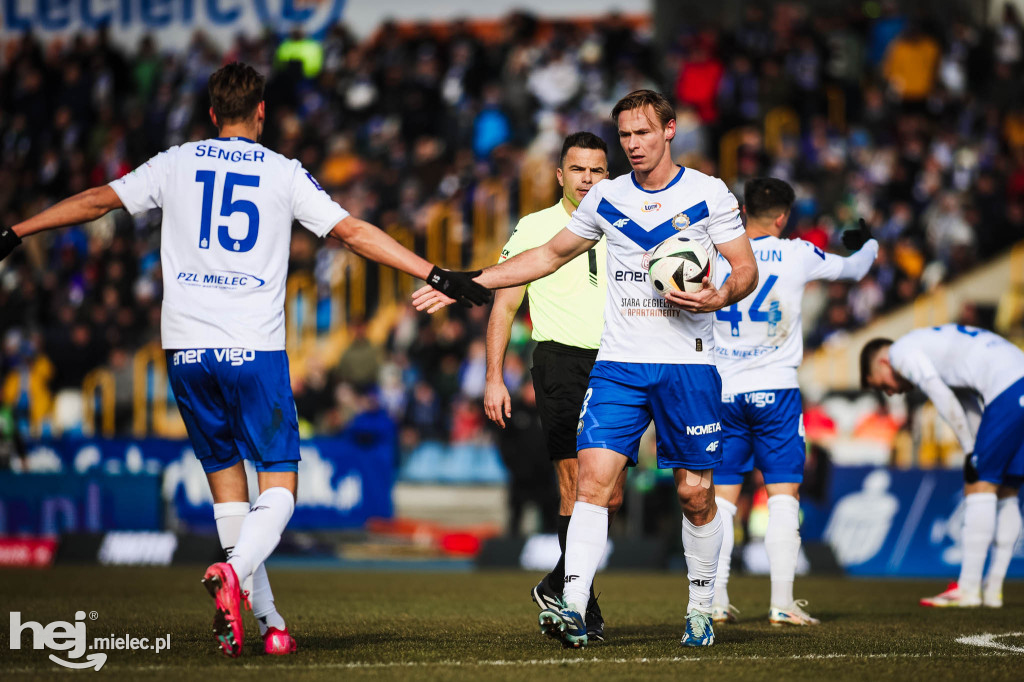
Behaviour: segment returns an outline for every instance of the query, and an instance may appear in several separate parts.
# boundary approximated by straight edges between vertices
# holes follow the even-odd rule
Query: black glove
[[[6,258],[22,241],[20,237],[10,228],[3,228],[0,232],[0,260]]]
[[[872,238],[871,232],[864,219],[860,217],[859,222],[859,227],[846,230],[842,233],[842,241],[844,245],[849,251],[854,252],[860,250],[868,240]]]
[[[480,275],[482,271],[464,272],[445,270],[434,265],[426,281],[430,286],[467,307],[474,305],[481,305],[491,302],[493,295],[490,290],[473,281],[475,277]]]
[[[963,471],[963,475],[965,483],[969,484],[977,482],[981,476],[976,468],[977,458],[974,453],[968,453],[965,457]]]

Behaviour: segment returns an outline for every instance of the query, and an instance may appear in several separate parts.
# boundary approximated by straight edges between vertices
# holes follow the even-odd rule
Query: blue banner
[[[72,474],[19,474],[0,471],[0,535],[54,535],[77,532],[99,532],[107,530],[153,530],[161,527],[160,477],[152,475],[105,475],[98,473],[83,476]]]
[[[824,541],[830,544],[840,565],[851,575],[888,576],[956,577],[962,556],[963,480],[960,470],[901,470],[871,467],[835,467],[832,472],[829,500],[826,505],[818,506],[804,502],[804,521],[801,532],[805,541]],[[1024,578],[1024,544],[1019,537],[1007,576]]]
[[[110,29],[110,39],[133,51],[142,35],[155,35],[161,48],[185,49],[196,30],[202,30],[216,43],[227,47],[238,33],[254,38],[267,28],[282,36],[298,28],[306,35],[320,38],[342,18],[346,0],[54,0],[47,2],[39,0],[0,0],[0,39],[8,41],[30,31],[45,40],[56,38],[67,39],[78,33],[95,31],[102,27]]]
[[[28,469],[35,473],[13,475],[17,480],[28,481],[52,479],[34,472],[64,475],[51,480],[83,480],[100,481],[112,490],[136,478],[161,481],[148,495],[156,506],[169,502],[167,519],[161,525],[159,516],[143,516],[146,522],[135,525],[109,525],[103,516],[98,527],[83,530],[187,528],[209,530],[214,528],[211,496],[205,474],[188,441],[149,439],[63,439],[31,443],[28,453]],[[370,517],[389,518],[393,516],[392,492],[398,448],[393,423],[382,412],[359,415],[341,435],[330,438],[316,438],[302,441],[296,509],[288,528],[294,530],[349,528],[362,527]],[[258,494],[255,471],[247,464],[251,500]],[[44,498],[47,483],[30,485],[38,502]]]

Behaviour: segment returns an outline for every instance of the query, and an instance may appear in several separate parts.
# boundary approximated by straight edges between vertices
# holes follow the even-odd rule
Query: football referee
[[[603,308],[606,300],[605,241],[601,241],[593,248],[550,275],[527,285],[497,290],[488,323],[486,340],[487,370],[484,404],[486,416],[504,429],[504,419],[511,417],[511,399],[503,377],[503,365],[513,321],[525,295],[529,298],[534,340],[538,342],[533,357],[532,376],[549,455],[555,465],[560,497],[558,536],[561,555],[556,566],[532,591],[532,598],[541,609],[555,607],[563,592],[566,535],[577,492],[578,465],[576,450],[577,426],[591,371],[596,359],[603,326]],[[573,212],[593,185],[608,177],[607,146],[601,138],[589,132],[575,132],[564,140],[556,175],[564,194],[554,206],[522,217],[502,251],[499,262],[544,243],[564,228]],[[603,640],[604,622],[592,589],[585,617],[589,638]],[[610,517],[621,505],[625,468],[619,478],[617,492],[609,506]]]

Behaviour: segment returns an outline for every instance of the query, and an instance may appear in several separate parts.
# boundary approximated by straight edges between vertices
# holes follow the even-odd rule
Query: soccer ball
[[[678,290],[689,293],[696,293],[703,288],[702,280],[706,277],[711,278],[711,263],[708,253],[700,243],[684,236],[675,235],[659,244],[650,255],[649,276],[656,290],[663,295],[672,290]]]

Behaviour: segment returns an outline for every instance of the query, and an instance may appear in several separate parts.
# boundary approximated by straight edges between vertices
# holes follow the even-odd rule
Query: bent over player
[[[563,604],[540,612],[541,631],[574,647],[586,646],[588,639],[583,616],[593,579],[607,542],[608,508],[624,465],[636,465],[640,438],[653,419],[657,434],[658,467],[672,469],[683,511],[682,538],[689,580],[689,600],[682,646],[710,646],[715,641],[710,616],[723,526],[715,508],[712,469],[721,461],[720,434],[721,380],[715,366],[711,312],[744,298],[756,285],[757,270],[735,198],[721,180],[674,164],[669,149],[676,130],[675,112],[663,94],[641,89],[626,96],[612,108],[620,143],[633,169],[630,174],[596,184],[587,194],[565,228],[548,242],[486,270],[475,281],[491,288],[515,286],[543,277],[596,245],[603,235],[607,242],[609,283],[601,345],[581,410],[577,431],[579,473],[577,496],[567,534]],[[670,292],[662,299],[648,279],[649,252],[679,232],[700,243],[713,259],[719,251],[731,265],[733,274],[719,289],[705,277],[705,287],[697,293]],[[433,310],[449,303],[441,294],[421,288],[413,297],[418,309]]]
[[[265,120],[264,77],[249,66],[231,62],[209,77],[210,116],[220,136],[168,149],[117,181],[79,193],[0,233],[0,258],[6,257],[23,237],[40,231],[90,221],[120,207],[133,214],[162,207],[161,258],[163,277],[161,340],[167,356],[168,378],[195,452],[204,467],[212,493],[218,534],[229,560],[210,566],[203,580],[216,602],[215,634],[225,655],[240,656],[243,647],[242,602],[249,594],[267,654],[293,653],[297,647],[276,607],[263,563],[276,547],[294,509],[299,456],[298,429],[285,346],[284,298],[292,223],[296,220],[319,237],[334,236],[357,254],[426,280],[465,302],[484,303],[491,294],[462,274],[439,270],[372,225],[351,216],[328,196],[299,162],[284,157],[258,144]],[[260,495],[251,509],[243,459],[251,459],[257,472]]]
[[[844,244],[856,253],[847,258],[826,253],[805,240],[781,240],[795,196],[792,187],[778,178],[758,178],[747,182],[744,189],[746,231],[758,266],[758,289],[745,299],[715,313],[716,362],[723,381],[722,409],[723,463],[715,469],[716,501],[725,529],[718,567],[713,617],[716,622],[735,621],[727,591],[734,540],[733,521],[744,475],[756,467],[762,472],[767,489],[769,514],[765,540],[771,575],[770,623],[774,624],[813,625],[819,622],[803,611],[804,602],[793,599],[793,587],[800,546],[798,488],[803,479],[805,452],[802,403],[796,372],[803,355],[801,304],[805,285],[812,280],[858,280],[868,272],[878,253],[878,245],[865,226],[843,233]],[[715,281],[720,287],[731,275],[728,264],[720,258]]]
[[[948,607],[1002,607],[1002,586],[1023,524],[1017,495],[1024,478],[1024,351],[992,332],[969,326],[948,324],[913,331],[895,341],[880,338],[869,341],[860,353],[861,385],[894,395],[918,386],[953,430],[966,456],[964,465],[965,493],[962,540],[963,554],[959,579],[937,596],[920,599],[921,606]],[[971,400],[960,401],[953,389],[968,389]],[[992,553],[988,574],[983,583],[983,568],[991,545]],[[980,398],[983,404],[979,424],[977,402],[972,398]]]
[[[560,505],[557,530],[561,554],[555,568],[534,587],[531,597],[542,610],[555,605],[562,594],[566,535],[576,495],[578,468],[576,449],[577,420],[600,343],[607,284],[605,242],[601,242],[549,276],[526,285],[497,290],[487,326],[487,376],[484,405],[488,418],[504,428],[504,418],[511,417],[511,399],[503,379],[503,362],[514,318],[526,293],[533,325],[532,338],[539,343],[534,351],[532,373],[548,453],[554,464],[559,486]],[[522,217],[502,251],[499,262],[542,244],[560,231],[594,184],[608,177],[607,147],[602,139],[589,132],[574,132],[564,140],[556,175],[564,194],[553,207]],[[604,621],[592,588],[585,614],[588,639],[604,640]],[[621,507],[625,469],[609,505],[610,517]]]

